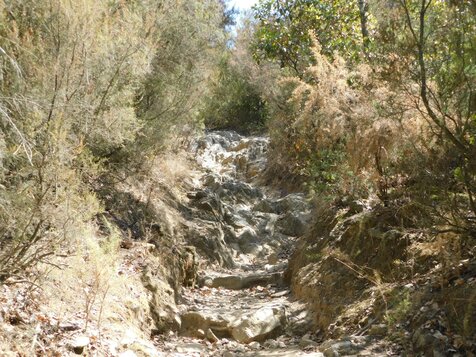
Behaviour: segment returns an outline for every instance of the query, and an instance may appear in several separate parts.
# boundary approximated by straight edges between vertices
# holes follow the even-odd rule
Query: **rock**
[[[68,332],[78,330],[82,327],[81,326],[78,322],[61,322],[58,327],[59,327],[60,330]]]
[[[310,206],[303,194],[290,194],[276,201],[276,209],[278,210],[275,212],[279,214],[287,212],[304,212],[309,210]]]
[[[261,255],[263,251],[263,248],[261,244],[255,243],[248,243],[250,244],[245,244],[240,246],[240,250],[245,254]]]
[[[232,335],[234,339],[242,343],[248,343],[265,339],[267,337],[278,328],[284,327],[286,320],[284,308],[278,308],[264,307],[256,311],[243,315],[233,327],[232,331]]]
[[[263,193],[258,189],[251,186],[251,185],[244,182],[236,181],[226,181],[220,186],[226,190],[221,191],[220,196],[225,199],[227,195],[225,197],[225,192],[234,196],[240,199],[258,199],[263,197]]]
[[[70,345],[75,354],[82,354],[85,348],[90,344],[90,340],[89,337],[85,336],[77,336],[75,339],[70,342]]]
[[[268,199],[264,199],[259,202],[253,207],[253,211],[255,211],[267,213],[277,213],[278,211],[276,204],[276,203]]]
[[[278,341],[271,339],[269,339],[265,341],[264,344],[265,347],[271,349],[275,349],[279,347],[279,345]]]
[[[225,219],[226,223],[230,225],[234,228],[240,229],[245,227],[249,224],[248,223],[245,218],[244,218],[237,214],[233,213],[229,213],[225,215]]]
[[[206,347],[198,343],[183,343],[176,346],[176,351],[180,353],[201,353],[205,351]]]
[[[317,347],[318,345],[318,343],[312,340],[306,335],[307,336],[303,336],[299,342],[299,347],[303,349],[304,349],[312,347]]]
[[[387,333],[388,329],[387,325],[383,324],[373,324],[370,328],[368,334],[372,336],[385,336]]]
[[[277,221],[277,225],[281,232],[282,233],[289,236],[297,237],[301,236],[305,233],[306,229],[306,221],[303,216],[299,215],[295,213],[291,212],[286,214]]]
[[[212,330],[209,327],[206,332],[206,337],[211,343],[215,343],[219,341],[219,340]]]
[[[252,341],[254,342],[249,343],[249,347],[254,350],[259,350],[261,347],[260,343],[256,341]]]
[[[175,295],[174,291],[169,284],[154,274],[151,267],[147,266],[144,270],[141,278],[145,288],[151,292],[149,307],[150,312],[155,324],[157,331],[162,333],[171,330],[179,330],[181,321],[178,315],[178,311],[175,305],[174,296]]]
[[[429,355],[435,355],[435,351],[436,351],[444,355],[445,347],[447,341],[447,337],[443,335],[439,332],[432,333],[422,328],[418,328],[413,335],[412,339],[415,351],[423,352]]]
[[[364,348],[363,346],[356,344],[349,340],[343,339],[339,341],[331,340],[327,341],[320,345],[319,349],[322,351],[325,357],[338,357],[348,355],[354,355]]]
[[[134,343],[137,338],[137,335],[132,330],[128,329],[125,333],[120,342],[120,345],[124,347],[127,347],[133,343]]]
[[[137,354],[130,350],[125,350],[127,351],[122,352],[117,356],[119,357],[137,357]]]
[[[282,277],[280,273],[263,273],[259,274],[255,274],[240,276],[242,275],[233,275],[217,277],[213,278],[212,287],[216,288],[221,287],[232,290],[237,290],[249,288],[260,285],[265,286],[269,284],[273,284],[280,283]]]
[[[134,343],[129,346],[129,349],[137,355],[139,356],[156,357],[162,356],[163,355],[159,353],[151,342],[141,339],[137,339]]]
[[[186,234],[186,239],[194,243],[193,244],[201,254],[209,258],[213,261],[218,262],[221,266],[225,266],[231,268],[235,266],[232,252],[225,242],[225,233],[220,225],[215,222],[201,221],[199,225],[195,224],[191,224],[188,226],[188,230]]]
[[[275,253],[273,253],[269,255],[267,259],[268,264],[273,265],[277,263],[278,261],[278,255]]]
[[[254,229],[250,228],[246,228],[240,235],[239,234],[238,241],[240,245],[244,244],[257,243],[259,240],[257,235]]]
[[[206,331],[210,329],[214,331],[229,334],[230,327],[235,320],[234,315],[221,313],[220,311],[215,310],[213,311],[188,311],[181,315],[182,323],[181,334],[192,337],[199,337],[197,331],[200,330]]]

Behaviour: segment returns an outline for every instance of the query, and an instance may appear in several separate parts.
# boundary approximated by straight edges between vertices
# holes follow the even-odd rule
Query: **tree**
[[[421,102],[417,102],[417,108],[438,130],[443,141],[452,146],[458,153],[455,172],[456,179],[460,182],[467,194],[467,202],[473,214],[472,218],[467,215],[467,223],[473,225],[476,218],[476,148],[475,143],[476,121],[476,111],[474,106],[476,85],[476,21],[473,4],[467,0],[453,3],[437,2],[430,0],[399,0],[399,5],[404,14],[404,23],[415,58],[414,79],[418,84]]]
[[[254,46],[256,59],[271,59],[279,61],[281,65],[292,68],[297,74],[301,74],[312,59],[310,48],[311,42],[310,32],[314,34],[325,54],[331,55],[335,51],[346,58],[354,61],[359,59],[359,54],[362,48],[361,31],[364,37],[364,43],[368,43],[368,35],[366,9],[365,2],[360,0],[363,4],[360,10],[356,1],[304,0],[263,0],[254,9],[258,24]]]

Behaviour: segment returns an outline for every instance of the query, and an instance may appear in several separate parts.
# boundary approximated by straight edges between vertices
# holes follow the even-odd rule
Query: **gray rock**
[[[363,346],[355,343],[347,339],[343,339],[338,341],[333,340],[329,340],[320,345],[319,349],[322,351],[325,357],[338,357],[348,355],[353,355],[357,353],[364,348]]]
[[[268,199],[264,199],[260,201],[253,207],[253,211],[255,211],[267,213],[277,213],[278,209],[276,203]]]
[[[304,195],[300,194],[290,194],[280,199],[275,203],[276,207],[276,213],[295,212],[304,212],[309,210],[310,206],[306,199]]]
[[[302,215],[290,212],[286,214],[278,220],[277,225],[281,232],[286,235],[296,237],[302,236],[305,232],[307,223],[305,217]]]

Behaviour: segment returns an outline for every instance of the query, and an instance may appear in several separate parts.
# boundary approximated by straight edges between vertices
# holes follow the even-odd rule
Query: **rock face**
[[[150,292],[149,307],[151,315],[155,323],[155,329],[159,332],[163,332],[171,330],[177,330],[181,324],[180,317],[174,301],[175,293],[173,289],[155,273],[148,267],[143,271],[142,279],[144,286]]]

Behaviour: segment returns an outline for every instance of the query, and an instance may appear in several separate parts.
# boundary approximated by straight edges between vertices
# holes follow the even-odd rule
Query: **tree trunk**
[[[367,54],[369,44],[370,40],[369,35],[367,23],[368,17],[368,5],[367,0],[358,0],[358,4],[360,17],[361,27],[361,31],[363,43],[363,49],[366,54]]]

